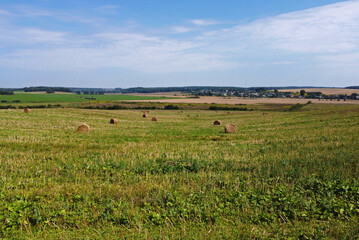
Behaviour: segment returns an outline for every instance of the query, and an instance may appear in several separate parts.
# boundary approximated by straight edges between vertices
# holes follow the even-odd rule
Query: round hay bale
[[[268,112],[263,112],[263,115],[268,115]]]
[[[188,114],[187,117],[190,117],[190,114]]]
[[[227,125],[226,123],[225,129],[225,133],[236,133],[237,131],[237,126],[233,123],[228,123]]]
[[[157,122],[159,120],[155,117],[153,117],[152,120],[153,121]]]
[[[219,120],[215,120],[214,123],[214,125],[221,125],[223,123]]]
[[[148,116],[145,112],[142,117],[144,118],[148,118]]]
[[[25,108],[24,111],[26,113],[30,113],[31,111],[31,109],[29,108]]]
[[[113,118],[110,120],[110,124],[117,124],[118,123],[118,119]]]
[[[82,133],[89,133],[90,129],[90,127],[85,123],[82,124],[78,127],[77,132]]]

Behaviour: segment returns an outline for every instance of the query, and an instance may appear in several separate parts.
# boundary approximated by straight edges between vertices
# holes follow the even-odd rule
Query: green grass
[[[138,100],[150,100],[163,99],[164,97],[141,96],[123,95],[117,94],[109,95],[111,94],[101,95],[88,95],[66,94],[57,94],[35,93],[16,93],[13,95],[0,95],[0,101],[9,101],[3,104],[8,104],[14,101],[18,100],[22,103],[40,103],[71,102],[76,102],[97,101],[115,101]]]
[[[358,137],[359,106],[323,105],[311,104],[296,112],[271,111],[266,117],[259,111],[243,112],[185,111],[181,114],[177,111],[151,110],[149,119],[143,119],[141,111],[128,110],[116,111],[73,109],[33,109],[30,115],[20,110],[0,110],[0,238],[19,239],[118,239],[122,238],[143,239],[181,238],[186,239],[215,239],[266,238],[318,239],[331,238],[354,239],[359,237],[359,158]],[[212,125],[216,119],[237,124],[239,131],[235,134],[224,134],[224,127]],[[77,134],[76,129],[81,122],[89,123],[91,130],[89,134]],[[114,117],[119,119],[118,125],[110,125],[109,120]],[[159,122],[151,122],[151,116],[156,116]]]

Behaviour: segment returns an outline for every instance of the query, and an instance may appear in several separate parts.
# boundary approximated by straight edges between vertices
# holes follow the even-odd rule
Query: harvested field
[[[328,95],[345,94],[350,95],[353,93],[359,94],[359,89],[354,89],[336,88],[305,88],[302,90],[305,90],[307,92],[321,92],[324,94]],[[303,89],[280,89],[279,92],[301,92],[299,91]]]
[[[304,104],[311,100],[312,103],[329,104],[359,104],[359,100],[349,100],[345,101],[341,100],[339,101],[335,100],[329,101],[331,100],[306,99],[296,98],[258,98],[254,99],[250,98],[226,97],[202,97],[198,98],[185,98],[171,99],[149,100],[136,100],[132,102],[150,102],[173,103],[204,103],[209,104],[213,103],[220,104],[241,104],[252,105],[275,104],[281,104],[288,105],[300,103],[300,104]]]
[[[186,110],[184,114],[179,114],[177,110],[151,110],[151,114],[161,120],[157,123],[139,118],[142,114],[142,110],[38,109],[27,115],[20,109],[0,110],[0,238],[7,239],[179,239],[277,239],[279,230],[282,238],[305,239],[321,238],[326,239],[357,239],[359,230],[359,150],[357,144],[359,129],[359,105],[339,105],[309,104],[297,111],[287,112],[274,110],[264,116],[262,111],[235,112]],[[75,130],[81,122],[85,122],[92,128],[88,134],[78,134]],[[238,133],[225,134],[224,126],[229,123],[235,123],[238,127]],[[121,121],[121,126],[115,128],[108,122],[112,117]],[[221,119],[223,126],[213,126],[214,119]]]

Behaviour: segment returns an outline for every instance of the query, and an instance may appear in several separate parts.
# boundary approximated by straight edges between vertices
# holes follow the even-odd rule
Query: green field
[[[61,102],[65,103],[72,102],[100,101],[114,101],[137,100],[151,100],[162,99],[165,97],[141,96],[137,96],[117,94],[93,95],[63,94],[59,93],[57,94],[35,93],[16,93],[13,95],[0,95],[0,101],[7,101],[7,104],[15,101],[19,101],[22,103],[54,103]]]
[[[130,110],[114,111],[64,108],[56,109],[33,109],[29,115],[20,110],[0,110],[0,238],[17,239],[242,239],[333,239],[359,239],[359,136],[359,107],[348,105],[328,105],[310,104],[297,111],[287,112],[274,110],[265,115],[260,111],[241,112],[228,114],[224,111],[172,111],[158,110],[149,112],[150,118],[142,118],[141,111]],[[234,134],[224,134],[224,126],[213,126],[216,119],[237,124],[239,131]],[[76,127],[84,121],[92,128],[89,134],[76,133]],[[114,117],[120,120],[118,125],[110,125],[109,120]],[[151,116],[158,117],[158,122],[151,122]]]

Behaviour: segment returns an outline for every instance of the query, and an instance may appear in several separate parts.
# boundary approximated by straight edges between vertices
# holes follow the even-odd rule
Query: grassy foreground
[[[21,110],[0,110],[0,238],[17,239],[100,239],[141,238],[200,239],[277,238],[310,239],[331,238],[354,239],[359,237],[359,150],[358,145],[359,123],[359,106],[324,106],[311,104],[296,112],[274,111],[265,116],[259,111],[234,113],[207,111],[151,111],[149,120],[143,118],[140,111],[117,111],[70,109],[33,109],[32,114],[26,114]],[[224,134],[224,126],[212,126],[215,119],[220,119],[224,123],[235,122],[240,130],[235,134]],[[90,134],[77,134],[76,127],[83,122],[89,123],[91,130]],[[119,119],[119,125],[110,125],[109,120],[114,117]],[[154,115],[160,120],[154,123],[150,119]]]

